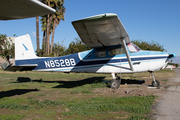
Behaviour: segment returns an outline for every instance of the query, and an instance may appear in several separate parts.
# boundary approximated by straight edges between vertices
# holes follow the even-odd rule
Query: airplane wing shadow
[[[52,88],[72,88],[85,85],[86,84],[90,84],[99,83],[105,79],[105,77],[90,77],[92,78],[87,78],[82,80],[76,81],[61,81],[58,83],[64,83],[54,87]]]
[[[37,82],[52,83],[59,83],[61,84],[54,87],[52,88],[72,88],[80,86],[87,84],[90,84],[102,82],[105,78],[106,77],[90,77],[92,78],[81,79],[83,80],[71,81],[59,81],[61,80],[53,81],[45,81],[41,79],[39,80],[32,80],[32,82]],[[17,82],[13,82],[15,83],[24,82],[30,82],[30,78],[26,77],[18,77]]]
[[[58,83],[60,84],[52,88],[72,88],[85,85],[86,84],[92,84],[99,83],[105,80],[105,77],[89,77],[91,78],[81,79],[83,80],[71,81],[63,81],[59,80],[51,81],[45,81],[41,79],[37,80],[32,80],[32,82],[36,82],[51,83]],[[146,82],[144,80],[128,79],[121,79],[121,84],[142,84]],[[26,77],[18,77],[17,82],[13,82],[15,83],[26,82],[30,82],[30,78]],[[111,81],[106,81],[109,82]]]
[[[0,99],[4,97],[8,97],[16,95],[21,95],[26,93],[36,91],[40,91],[37,89],[15,89],[13,90],[5,91],[1,91],[0,94]]]

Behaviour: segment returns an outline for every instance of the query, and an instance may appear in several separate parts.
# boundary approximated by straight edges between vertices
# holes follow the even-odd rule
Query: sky
[[[66,0],[64,5],[66,9],[65,16],[65,21],[61,21],[61,22],[58,26],[55,31],[55,36],[54,41],[55,43],[64,41],[63,44],[68,48],[69,43],[79,36],[78,35],[70,22],[77,20],[87,17],[100,14],[109,13],[113,13],[117,14],[124,26],[129,35],[130,40],[138,40],[136,39],[142,40],[148,42],[154,41],[159,43],[159,44],[164,46],[168,53],[174,53],[180,57],[180,0]],[[0,33],[5,34],[9,37],[13,36],[15,33],[17,37],[18,36],[24,35],[28,33],[31,37],[32,42],[35,50],[36,50],[36,18],[28,18],[28,19],[3,21],[0,21]],[[41,46],[42,40],[43,32],[40,31],[40,44]],[[40,29],[41,31],[41,23],[40,25]]]

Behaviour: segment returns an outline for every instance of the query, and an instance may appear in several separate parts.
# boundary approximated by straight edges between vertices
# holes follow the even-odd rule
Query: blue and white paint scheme
[[[126,55],[122,49],[121,45],[117,46],[101,48],[95,48],[91,50],[77,53],[60,57],[37,57],[34,52],[32,44],[30,40],[30,36],[27,34],[28,35],[21,36],[15,39],[19,42],[22,40],[22,42],[25,41],[23,44],[16,44],[15,46],[16,48],[20,48],[21,47],[23,49],[17,49],[14,51],[16,52],[15,57],[16,57],[15,62],[15,66],[24,66],[35,65],[36,67],[31,70],[36,71],[50,71],[71,72],[75,72],[106,73],[131,73],[142,72],[159,70],[163,68],[163,67],[167,65],[168,61],[169,54],[164,52],[150,51],[148,51],[140,50],[136,52],[132,52],[128,51],[133,65],[134,70],[132,71],[128,63],[128,61]],[[120,50],[118,51],[123,53],[122,54],[112,55],[111,51],[115,50]],[[131,43],[131,48],[135,46]],[[18,54],[21,53],[23,54]]]
[[[15,38],[15,66],[8,66],[5,70],[14,71],[25,71],[29,70],[36,71],[49,71],[72,72],[105,73],[111,73],[114,80],[110,84],[112,88],[118,88],[120,84],[117,77],[117,73],[127,73],[148,72],[152,72],[163,68],[168,64],[168,59],[177,56],[174,54],[169,54],[165,52],[153,51],[146,51],[142,50],[134,44],[130,42],[129,36],[120,20],[116,14],[109,13],[107,14],[103,14],[90,17],[75,21],[72,22],[73,25],[80,37],[83,42],[94,49],[86,51],[64,56],[58,57],[37,57],[34,51],[29,34]],[[158,83],[153,77],[154,86]]]

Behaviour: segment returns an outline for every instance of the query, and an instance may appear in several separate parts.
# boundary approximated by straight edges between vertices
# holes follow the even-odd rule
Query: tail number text
[[[75,66],[76,64],[75,60],[72,58],[68,59],[64,59],[56,60],[44,61],[46,68],[50,68],[59,67],[64,67]]]

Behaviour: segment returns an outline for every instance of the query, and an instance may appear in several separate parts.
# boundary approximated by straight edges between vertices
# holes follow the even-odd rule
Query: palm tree
[[[47,46],[46,39],[46,32],[47,24],[46,26],[47,23],[46,16],[42,16],[40,20],[41,22],[41,31],[43,31],[43,35],[42,48],[43,53],[46,53],[46,44]]]
[[[37,48],[37,54],[39,51],[39,16],[37,16],[36,19],[36,36]]]
[[[54,5],[53,8],[56,9],[56,12],[53,16],[53,22],[52,20],[53,24],[53,25],[52,29],[53,27],[51,42],[51,51],[50,51],[52,54],[52,51],[54,40],[55,29],[61,21],[62,19],[64,22],[64,18],[65,10],[66,10],[64,6],[64,0],[57,0],[59,1],[54,1]]]
[[[45,50],[47,54],[48,57],[49,55],[50,40],[50,36],[52,32],[53,34],[52,33],[51,48],[51,53],[52,51],[52,50],[54,38],[55,29],[62,19],[63,21],[64,19],[65,7],[63,6],[64,2],[64,0],[41,0],[41,2],[42,2],[55,9],[56,9],[56,13],[50,14],[47,15],[42,17],[41,21],[42,25],[42,30],[44,31],[44,35],[47,37],[43,37],[43,42],[44,40],[43,45],[47,46],[45,48]]]

